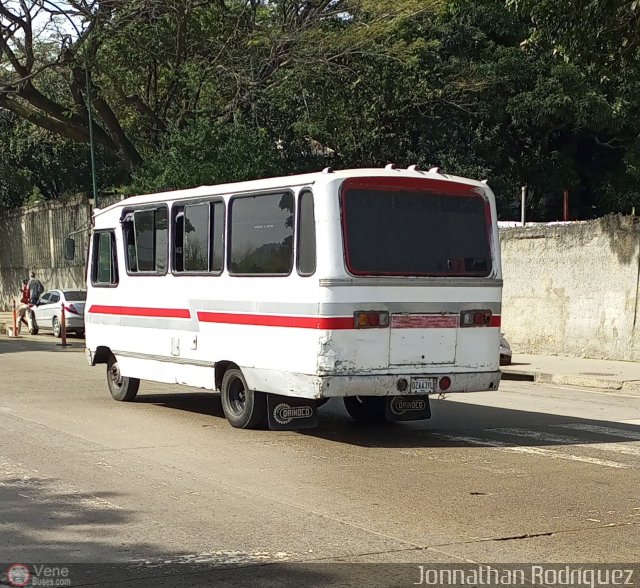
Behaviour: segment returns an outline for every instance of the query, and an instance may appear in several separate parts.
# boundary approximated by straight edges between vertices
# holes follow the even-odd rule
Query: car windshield
[[[78,301],[78,302],[86,300],[86,291],[73,290],[75,291],[64,291],[63,293],[66,301]]]

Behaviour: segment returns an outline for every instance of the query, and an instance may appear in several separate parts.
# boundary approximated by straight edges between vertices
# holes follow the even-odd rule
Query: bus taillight
[[[389,313],[385,311],[358,311],[355,313],[354,322],[355,328],[385,328],[389,326]]]
[[[461,314],[460,327],[473,327],[488,326],[491,324],[492,312],[489,310],[470,310],[466,311],[462,311]]]

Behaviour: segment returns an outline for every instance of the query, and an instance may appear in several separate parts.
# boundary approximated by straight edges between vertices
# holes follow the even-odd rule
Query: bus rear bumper
[[[451,393],[471,392],[497,390],[501,376],[501,371],[486,372],[453,373],[445,374],[403,374],[381,375],[355,375],[323,376],[318,378],[318,384],[319,398],[343,397],[348,396],[381,396],[438,394],[442,392]],[[445,376],[449,378],[451,383],[446,390],[442,390],[441,383]]]

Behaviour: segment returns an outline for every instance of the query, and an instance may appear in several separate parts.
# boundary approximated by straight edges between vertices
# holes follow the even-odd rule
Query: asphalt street
[[[187,388],[143,382],[136,403],[118,403],[109,398],[103,365],[91,369],[85,362],[82,339],[69,339],[73,346],[63,349],[49,335],[12,340],[1,336],[0,349],[0,562],[86,563],[73,585],[136,586],[263,585],[408,586],[418,579],[418,565],[441,563],[602,562],[640,562],[640,392],[553,386],[515,381],[503,382],[498,391],[433,398],[431,421],[370,427],[352,424],[338,400],[322,406],[319,428],[305,432],[244,431],[231,428],[223,417],[219,395]],[[411,563],[398,569],[380,564]]]

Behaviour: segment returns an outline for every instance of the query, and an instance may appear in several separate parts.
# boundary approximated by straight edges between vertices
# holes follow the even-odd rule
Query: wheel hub
[[[114,363],[111,367],[109,373],[111,379],[116,386],[121,386],[122,380],[122,379],[119,367],[117,363]]]

